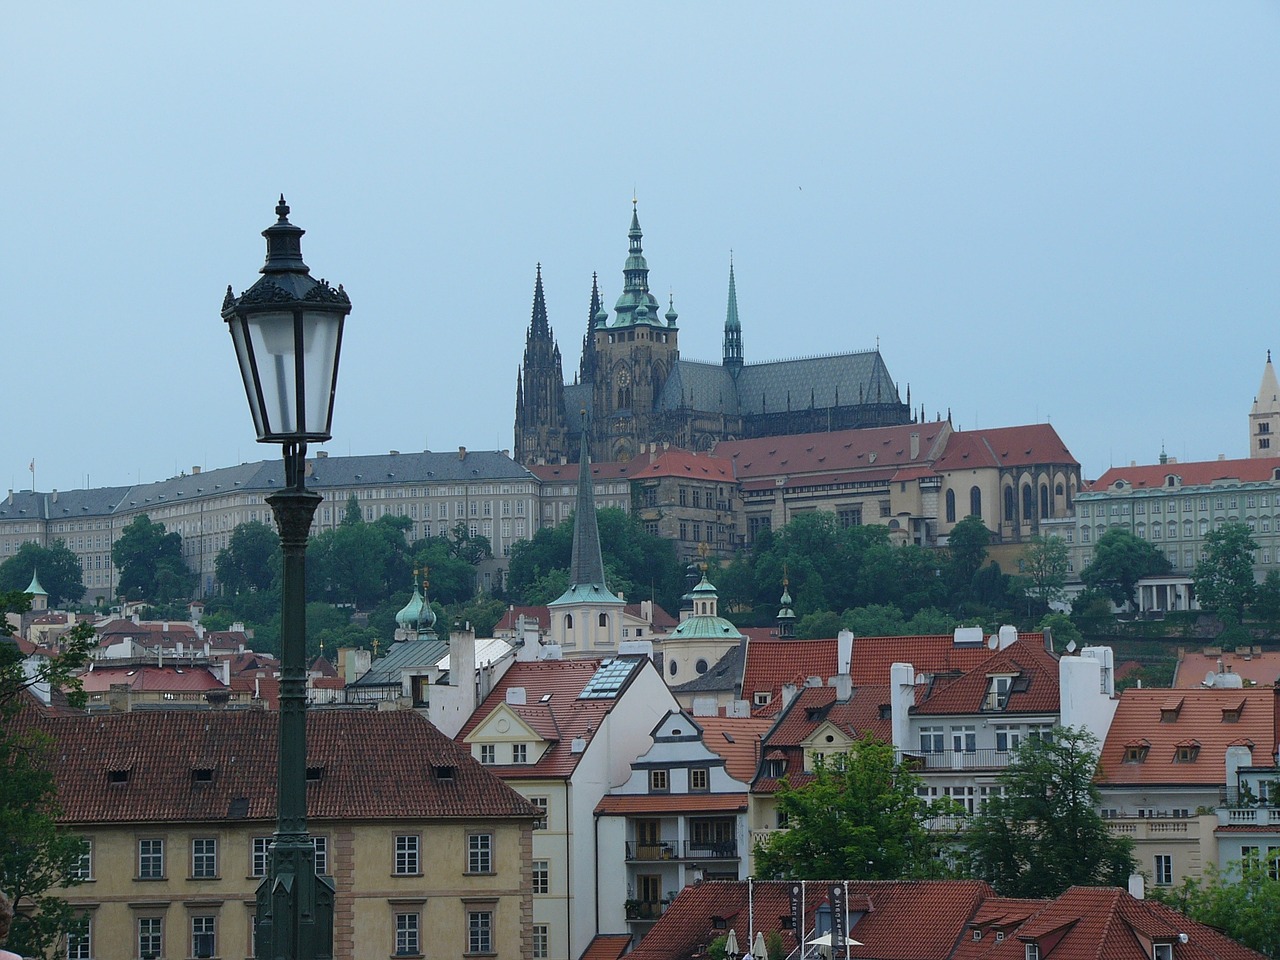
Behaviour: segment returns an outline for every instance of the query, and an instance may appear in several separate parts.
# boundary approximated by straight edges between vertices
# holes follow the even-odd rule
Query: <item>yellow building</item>
[[[42,722],[57,744],[53,754],[63,824],[90,841],[81,867],[85,882],[68,890],[66,898],[89,918],[83,937],[72,941],[66,955],[74,960],[253,956],[255,890],[266,873],[276,806],[277,713],[268,711],[147,712],[102,716],[60,716]],[[349,958],[495,956],[529,958],[531,833],[535,812],[529,804],[415,712],[315,711],[308,718],[308,824],[317,844],[317,865],[335,884],[334,957]]]

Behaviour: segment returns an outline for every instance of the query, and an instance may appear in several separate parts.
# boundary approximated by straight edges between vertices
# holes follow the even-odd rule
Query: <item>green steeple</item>
[[[29,585],[24,592],[34,597],[39,596],[47,597],[47,593],[41,585],[38,579],[38,570],[33,567],[33,575]]]
[[[701,581],[690,593],[692,604],[692,613],[681,621],[668,640],[740,640],[742,635],[729,621],[718,615],[718,595],[715,588],[706,577],[704,571]]]
[[[789,591],[789,581],[784,572],[783,584],[784,590],[780,600],[780,609],[776,617],[777,627],[777,636],[782,639],[795,638],[795,614],[791,607],[793,601]]]
[[[628,256],[624,265],[624,289],[615,306],[617,317],[613,326],[628,326],[637,323],[657,323],[659,319],[659,303],[649,291],[647,263],[643,255],[642,242],[643,235],[638,219],[637,202],[633,197],[633,215],[628,235]]]
[[[578,485],[568,589],[552,605],[576,604],[585,602],[623,604],[621,600],[611,593],[606,586],[593,489],[588,441],[590,432],[585,412],[583,410]]]
[[[727,312],[724,330],[723,363],[735,377],[743,364],[743,353],[736,290],[733,260],[731,253]]]

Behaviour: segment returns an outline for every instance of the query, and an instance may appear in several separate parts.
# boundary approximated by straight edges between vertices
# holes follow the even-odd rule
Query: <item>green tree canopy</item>
[[[0,592],[21,591],[30,585],[33,572],[37,572],[40,584],[47,591],[49,607],[59,607],[65,602],[75,603],[80,601],[85,591],[80,562],[76,555],[66,547],[65,542],[59,538],[48,549],[32,542],[23,543],[15,554],[0,564]]]
[[[774,879],[823,879],[838,878],[879,880],[934,876],[942,869],[935,855],[937,844],[925,826],[929,818],[940,812],[951,812],[950,800],[942,806],[932,805],[917,795],[918,779],[896,762],[894,746],[866,735],[846,753],[827,757],[815,764],[812,780],[796,788],[784,780],[776,797],[779,813],[785,814],[788,827],[756,846],[757,874]]]
[[[1253,554],[1259,548],[1246,524],[1228,522],[1208,532],[1204,538],[1204,556],[1196,566],[1193,573],[1196,595],[1202,609],[1211,611],[1225,622],[1239,624],[1243,622],[1246,610],[1253,605],[1259,589],[1253,571]]]
[[[991,533],[980,517],[971,515],[963,519],[952,528],[947,540],[947,557],[945,573],[954,603],[962,604],[971,598],[975,576],[986,560]]]
[[[1022,559],[1021,575],[1027,580],[1027,593],[1045,608],[1063,598],[1069,569],[1069,550],[1065,540],[1057,536],[1044,537],[1037,535],[1031,539]]]
[[[264,591],[272,588],[279,574],[281,563],[281,548],[278,534],[272,526],[257,520],[238,525],[230,535],[227,547],[220,551],[214,561],[218,582],[224,591],[231,594]]]
[[[1051,739],[1025,740],[999,779],[1005,795],[990,798],[963,837],[974,875],[991,883],[1001,895],[1015,897],[1055,897],[1073,885],[1125,885],[1135,866],[1130,839],[1111,835],[1099,812],[1100,797],[1094,782],[1097,765],[1097,740],[1085,730],[1056,728]]]
[[[167,532],[163,523],[154,522],[145,514],[137,517],[122,531],[112,548],[112,560],[120,572],[118,594],[132,600],[146,599],[162,603],[180,599],[190,599],[195,583],[195,576],[187,567],[183,559],[182,540],[180,534]]]
[[[1163,552],[1147,541],[1120,527],[1111,527],[1096,542],[1092,561],[1081,573],[1081,579],[1087,586],[1104,592],[1116,606],[1136,605],[1136,586],[1139,579],[1148,576],[1157,576],[1168,572],[1172,566]]]
[[[1226,873],[1209,864],[1205,881],[1187,878],[1182,885],[1170,891],[1153,888],[1152,895],[1197,921],[1219,929],[1238,942],[1271,958],[1280,958],[1280,878],[1280,851],[1273,847],[1266,858],[1254,858],[1230,864]]]
[[[11,628],[3,614],[23,612],[29,608],[29,597],[19,591],[0,594],[0,887],[10,895],[17,909],[8,940],[9,949],[26,956],[47,956],[64,933],[77,925],[71,905],[50,891],[76,884],[75,867],[84,848],[83,840],[59,828],[55,781],[44,760],[52,743],[30,723],[25,691],[36,686],[67,691],[72,704],[83,704],[84,698],[73,672],[85,663],[95,638],[90,624],[79,624],[60,639],[61,651],[57,657],[39,659],[32,674],[27,671],[18,647],[9,639]]]

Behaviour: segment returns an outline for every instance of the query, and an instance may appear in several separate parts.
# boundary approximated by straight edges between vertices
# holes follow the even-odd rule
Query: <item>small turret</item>
[[[731,373],[736,378],[743,365],[743,351],[736,293],[736,285],[733,261],[731,253],[727,312],[724,330],[723,355],[723,364]]]
[[[777,636],[781,639],[793,639],[795,635],[795,614],[791,607],[793,601],[789,591],[789,580],[784,572],[783,583],[784,590],[780,600],[780,608],[776,618],[777,628]]]

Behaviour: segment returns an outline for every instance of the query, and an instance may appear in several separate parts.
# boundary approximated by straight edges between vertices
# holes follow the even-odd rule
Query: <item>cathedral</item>
[[[650,444],[666,444],[696,451],[709,451],[717,441],[902,424],[912,421],[909,396],[904,403],[877,350],[757,363],[745,363],[733,268],[731,263],[721,363],[682,360],[679,352],[677,314],[671,301],[665,313],[651,292],[638,215],[634,200],[621,292],[611,316],[602,303],[597,278],[593,277],[587,326],[578,371],[571,385],[564,382],[561,354],[549,324],[540,267],[535,282],[532,313],[516,387],[514,457],[522,464],[569,462],[577,457],[581,430],[588,430],[588,448],[593,461],[627,461]]]

